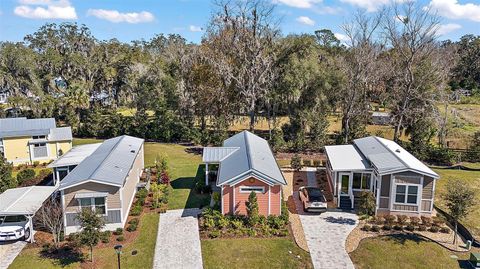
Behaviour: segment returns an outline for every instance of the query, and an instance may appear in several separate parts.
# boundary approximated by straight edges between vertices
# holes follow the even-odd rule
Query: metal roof
[[[55,118],[28,119],[24,117],[18,118],[10,118],[0,119],[0,138],[7,137],[30,136],[44,135],[48,135],[50,141],[57,141],[72,140],[72,133],[70,127],[66,127],[56,128]]]
[[[217,183],[218,186],[231,183],[248,178],[250,176],[254,176],[262,180],[271,185],[278,184],[286,185],[286,182],[270,148],[267,141],[247,131],[244,131],[231,137],[224,141],[223,146],[226,148],[238,148],[230,153],[227,157],[220,161]]]
[[[119,186],[119,187],[123,186],[125,180],[143,144],[144,140],[139,138],[124,135],[122,136],[113,138],[104,141],[91,155],[87,157],[61,181],[60,186],[61,190],[89,181],[93,181],[110,185]]]
[[[35,214],[37,210],[41,207],[43,203],[58,187],[53,186],[32,186],[30,187],[25,187],[8,189],[0,195],[0,215],[31,215]]]
[[[345,171],[364,170],[371,169],[369,162],[355,146],[351,145],[335,145],[331,146],[325,146],[325,150],[329,161],[333,171]]]
[[[395,173],[405,171],[412,171],[436,178],[439,178],[438,174],[429,168],[419,160],[399,145],[393,141],[378,137],[371,136],[354,140],[354,144],[371,163],[380,174]]]
[[[85,158],[91,155],[101,144],[102,143],[97,143],[93,144],[89,144],[77,146],[73,148],[53,162],[46,167],[50,168],[59,167],[64,167],[73,165],[77,165],[82,162]]]
[[[233,152],[237,150],[239,148],[237,147],[204,147],[203,150],[202,161],[205,163],[218,163]]]

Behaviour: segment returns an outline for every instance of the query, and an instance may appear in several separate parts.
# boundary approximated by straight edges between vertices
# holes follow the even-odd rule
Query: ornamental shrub
[[[370,231],[375,232],[379,232],[380,231],[380,227],[377,225],[372,225]]]

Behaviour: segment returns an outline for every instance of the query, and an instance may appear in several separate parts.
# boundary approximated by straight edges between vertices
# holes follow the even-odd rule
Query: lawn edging
[[[460,235],[467,240],[471,240],[472,242],[472,246],[476,247],[480,247],[480,240],[474,237],[472,233],[462,224],[459,221],[457,225],[457,230]],[[455,226],[455,222],[452,216],[451,217],[448,213],[434,205],[435,210],[444,216],[448,222],[453,227]]]

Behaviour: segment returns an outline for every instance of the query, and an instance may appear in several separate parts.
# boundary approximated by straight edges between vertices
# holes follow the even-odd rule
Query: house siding
[[[107,216],[103,217],[105,221],[106,224],[116,223],[120,223],[122,222],[121,217],[121,213],[119,209],[115,209],[117,210],[107,210]],[[78,214],[79,213],[66,213],[65,215],[66,221],[66,225],[69,226],[78,226],[81,224],[80,223],[77,218]]]
[[[422,199],[433,199],[433,187],[435,183],[434,179],[430,177],[424,177],[422,193]]]
[[[7,138],[3,138],[4,150],[5,157],[7,161],[11,162],[16,165],[17,164],[30,163],[30,157],[28,143],[31,139],[31,135],[26,137],[19,137]]]
[[[383,175],[382,178],[380,194],[381,197],[390,197],[390,175]]]
[[[136,186],[139,181],[144,165],[144,155],[143,144],[140,149],[132,167],[121,190],[122,192],[122,208],[124,217],[128,216],[128,211],[130,207],[133,198],[136,192]]]
[[[120,188],[113,186],[98,183],[88,182],[83,184],[69,188],[64,190],[64,204],[65,208],[64,212],[78,212],[79,206],[77,199],[74,199],[75,194],[79,193],[100,192],[107,192],[108,194],[106,202],[107,204],[107,210],[114,209],[121,209],[120,196]]]

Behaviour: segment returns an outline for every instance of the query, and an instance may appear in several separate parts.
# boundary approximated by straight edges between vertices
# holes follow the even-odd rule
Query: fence
[[[467,240],[471,240],[472,242],[472,246],[476,247],[480,247],[480,243],[479,238],[475,238],[471,232],[463,225],[459,222],[457,226],[457,230],[460,235]],[[438,213],[439,212],[441,215],[445,216],[446,220],[453,226],[451,227],[455,227],[455,221],[452,216],[451,216],[447,213],[441,209],[440,209],[436,206],[434,206],[434,207]]]

